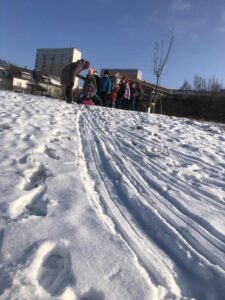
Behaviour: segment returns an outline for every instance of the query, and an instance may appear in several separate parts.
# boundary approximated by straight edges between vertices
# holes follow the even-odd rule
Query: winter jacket
[[[138,89],[137,87],[137,99],[140,103],[143,99],[144,93],[144,90],[143,89],[139,87]]]
[[[94,75],[87,75],[85,80],[83,88],[86,89],[86,87],[90,84],[94,84],[92,85],[96,88],[94,89],[97,90],[97,86],[96,79]]]
[[[79,103],[83,103],[83,101],[90,100],[94,102],[96,106],[97,105],[102,105],[102,101],[101,98],[99,98],[96,94],[96,90],[93,84],[90,84],[86,86],[86,88],[85,92],[81,98],[81,102],[80,100]],[[90,95],[88,95],[88,90],[90,86],[93,90],[92,94]]]
[[[121,82],[120,87],[118,94],[118,98],[120,99],[124,97],[123,96],[125,91],[125,83],[123,82]]]
[[[99,75],[95,74],[94,75],[96,81],[97,87],[97,92],[96,90],[97,94],[99,94],[100,88],[100,79]]]
[[[78,74],[83,70],[86,62],[86,61],[82,59],[75,62],[71,63],[67,65],[62,69],[61,78],[61,83],[66,85],[70,85],[74,83],[75,77]]]
[[[135,99],[137,95],[138,92],[136,88],[131,87],[130,90],[130,99]]]
[[[105,76],[103,76],[100,80],[99,92],[102,93],[109,93],[111,92],[112,82],[111,84],[111,79],[109,77]]]
[[[130,87],[125,87],[125,89],[123,97],[125,99],[130,100]]]

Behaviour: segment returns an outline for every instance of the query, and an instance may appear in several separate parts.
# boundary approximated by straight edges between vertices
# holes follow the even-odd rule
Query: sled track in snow
[[[142,269],[148,273],[155,284],[162,285],[170,290],[179,289],[175,281],[176,272],[172,263],[168,261],[167,257],[162,252],[160,258],[158,258],[158,252],[161,251],[148,241],[136,226],[130,219],[130,216],[126,216],[124,213],[124,209],[118,204],[119,200],[117,193],[108,186],[106,182],[108,176],[105,177],[106,174],[100,170],[105,168],[100,165],[102,159],[99,155],[99,151],[96,151],[95,147],[97,143],[93,139],[91,127],[88,124],[88,122],[84,115],[87,112],[83,112],[80,117],[78,122],[79,124],[81,142],[83,146],[83,150],[90,178],[94,181],[99,180],[102,182],[101,190],[99,190],[98,186],[95,186],[95,190],[99,196],[100,203],[94,202],[94,207],[100,205],[100,208],[109,219],[111,219],[115,227],[116,231],[132,251],[140,264],[140,271],[143,273]],[[165,270],[167,270],[167,274],[161,274],[158,272],[158,268]],[[111,198],[113,192],[113,201]]]
[[[82,108],[78,121],[78,128],[89,175],[93,182],[98,177],[101,188],[95,185],[95,189],[99,195],[100,203],[105,214],[111,219],[120,235],[130,247],[155,283],[165,286],[168,290],[172,290],[172,286],[177,285],[177,290],[182,289],[182,273],[179,267],[187,269],[193,278],[197,277],[205,285],[211,276],[216,276],[218,280],[217,291],[212,291],[207,287],[209,293],[219,293],[224,290],[225,266],[225,236],[216,230],[210,223],[188,210],[174,197],[168,197],[167,191],[161,188],[161,183],[167,184],[172,181],[170,175],[164,172],[149,159],[143,162],[143,153],[133,145],[126,142],[127,138],[131,133],[120,127],[116,128],[117,135],[113,136],[113,131],[103,122],[107,119],[100,115],[104,110]],[[225,210],[224,203],[216,199],[211,199],[209,194],[203,192],[194,186],[189,194],[194,200],[199,198],[206,204],[214,205],[216,209]],[[182,179],[173,184],[174,189],[185,192],[189,188]],[[168,274],[161,274],[159,264],[168,270]],[[200,162],[204,167],[211,168],[211,166],[200,160]],[[179,266],[174,265],[173,261],[179,261]],[[169,258],[164,254],[164,250],[171,256]],[[134,139],[141,139],[137,134]],[[179,157],[180,153],[172,152]],[[152,146],[159,146],[153,142]]]
[[[112,140],[120,150],[122,154],[118,156],[115,151],[111,153],[111,157],[116,156],[118,160],[126,171],[126,173],[130,174],[132,181],[137,188],[139,193],[143,193],[148,196],[154,193],[159,203],[162,202],[165,208],[176,215],[188,225],[194,228],[202,234],[208,240],[217,247],[223,251],[225,250],[225,236],[212,227],[208,222],[189,211],[184,207],[173,197],[169,197],[170,202],[168,204],[168,193],[159,186],[161,185],[151,179],[151,177],[155,178],[157,175],[157,179],[165,183],[173,181],[172,180],[171,176],[169,176],[153,163],[152,164],[150,159],[147,166],[143,165],[142,160],[143,154],[138,151],[130,145],[130,150],[127,144],[124,145],[124,139],[120,138],[118,143],[116,139]],[[193,200],[200,197],[207,204],[211,202],[211,198],[208,197],[200,192],[200,190],[192,189],[191,194]],[[173,187],[180,190],[186,191],[188,187],[186,186],[184,181],[180,180],[177,184],[173,183]],[[225,205],[221,202],[217,204],[217,200],[216,203],[212,202],[218,209],[225,211]],[[123,163],[122,155],[130,165],[128,169]],[[101,126],[99,126],[93,130],[98,132],[101,130]],[[109,137],[105,135],[104,140],[106,144]],[[167,195],[167,199],[163,199],[163,195]],[[102,139],[105,132],[101,132]],[[157,196],[157,191],[162,197]],[[136,157],[135,161],[131,158]],[[154,206],[154,202],[150,203]],[[206,233],[206,229],[210,233]],[[217,240],[214,239],[216,235]]]

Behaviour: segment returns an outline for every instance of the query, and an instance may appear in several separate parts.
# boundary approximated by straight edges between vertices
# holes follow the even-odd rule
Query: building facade
[[[40,71],[24,69],[16,66],[11,66],[10,70],[6,70],[2,67],[0,67],[0,90],[8,90],[17,92],[28,93],[36,95],[40,95],[62,99],[63,95],[62,87],[59,79],[57,76],[46,74],[41,73]]]
[[[0,90],[11,90],[12,88],[12,78],[10,73],[2,67],[0,67]]]
[[[32,77],[32,73],[27,71],[18,71],[18,72],[13,74],[12,77],[12,89],[13,91],[22,92],[26,91],[29,93],[31,90],[29,85],[32,84],[33,80]]]
[[[63,96],[62,91],[62,87],[60,81],[53,75],[48,75],[38,74],[40,75],[36,76],[36,80],[41,88],[43,89],[42,95],[48,96],[61,99]]]
[[[51,74],[59,77],[60,79],[62,69],[64,66],[70,63],[75,62],[80,59],[81,59],[81,53],[78,49],[74,48],[40,48],[42,49],[37,49],[36,54],[36,56],[35,69],[42,72],[47,74]],[[78,78],[75,79],[74,87],[78,87]]]

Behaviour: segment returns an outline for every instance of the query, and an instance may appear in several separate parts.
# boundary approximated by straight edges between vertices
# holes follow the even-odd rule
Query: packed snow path
[[[110,299],[130,299],[163,300],[176,299],[223,300],[225,293],[225,141],[224,130],[220,127],[188,120],[98,107],[87,107],[80,105],[70,105],[58,100],[6,92],[0,92],[0,171],[1,175],[0,190],[0,299],[89,299],[97,300]]]

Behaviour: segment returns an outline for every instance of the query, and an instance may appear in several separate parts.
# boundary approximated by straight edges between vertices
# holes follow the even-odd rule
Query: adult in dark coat
[[[126,85],[126,79],[124,76],[121,81],[120,86],[117,97],[116,106],[117,108],[121,108],[122,103],[123,105],[123,101]]]
[[[97,89],[96,94],[99,95],[100,87],[100,78],[98,74],[96,69],[93,69],[94,76],[96,81],[97,87]]]
[[[99,93],[100,98],[103,100],[103,106],[107,106],[108,104],[109,96],[111,92],[112,84],[111,80],[109,76],[109,72],[110,71],[106,70],[100,80]]]
[[[71,63],[67,65],[62,69],[61,78],[61,83],[65,85],[66,86],[66,90],[65,94],[67,103],[71,103],[72,101],[72,90],[74,83],[76,75],[78,75],[82,70],[90,68],[89,67],[89,62],[84,60],[85,59],[82,59],[75,62]]]
[[[141,108],[142,101],[144,96],[144,91],[140,82],[137,87],[137,91],[136,104],[136,110],[140,110]]]
[[[130,90],[130,109],[134,111],[136,110],[136,102],[138,91],[136,87],[136,83],[134,81],[131,85]]]

